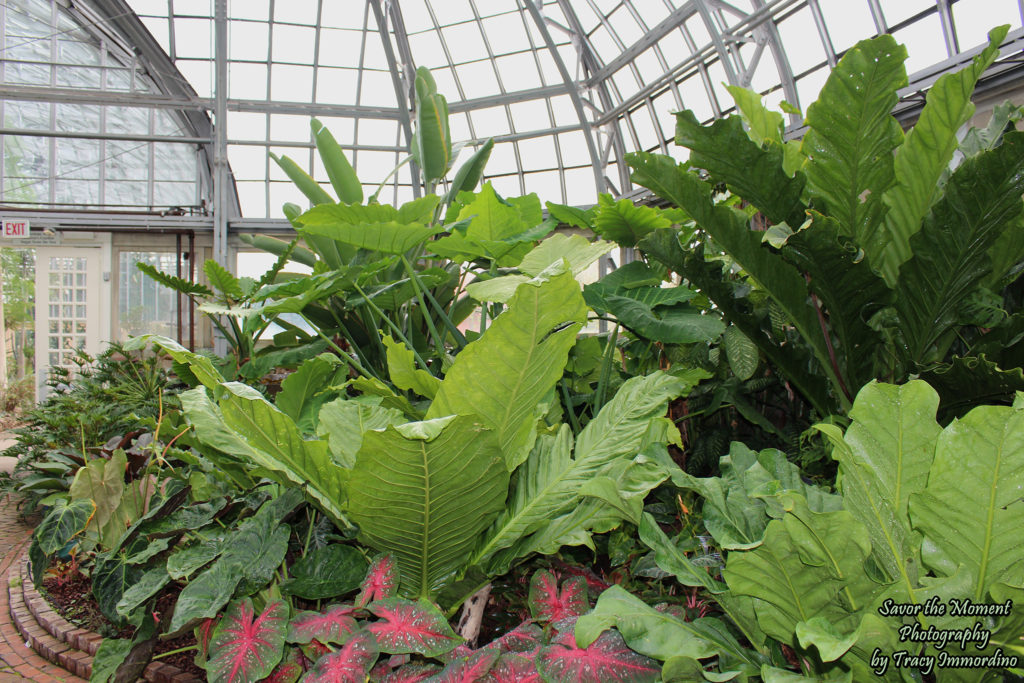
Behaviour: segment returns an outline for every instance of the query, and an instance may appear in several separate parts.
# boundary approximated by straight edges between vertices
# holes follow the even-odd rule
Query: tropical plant
[[[638,242],[640,248],[697,287],[822,416],[849,409],[855,389],[873,378],[902,379],[922,371],[941,388],[950,414],[962,414],[977,401],[998,396],[1008,402],[1019,382],[1013,353],[1003,354],[991,344],[1017,325],[1015,312],[1002,310],[1002,291],[1019,275],[1024,246],[1020,239],[1023,135],[1000,130],[970,135],[952,174],[946,170],[958,149],[957,132],[975,110],[968,98],[979,75],[996,57],[1005,27],[992,32],[990,44],[966,70],[941,77],[931,89],[917,125],[904,135],[890,114],[898,89],[905,84],[905,49],[887,35],[860,43],[846,53],[807,112],[808,133],[801,143],[782,143],[782,116],[765,110],[755,95],[734,89],[740,114],[701,127],[691,111],[677,114],[676,142],[692,150],[687,166],[656,154],[632,154],[633,179],[686,211],[699,229],[695,249],[691,231],[653,230]],[[717,182],[743,201],[742,207],[717,203]],[[963,383],[965,365],[975,369],[972,381]]]

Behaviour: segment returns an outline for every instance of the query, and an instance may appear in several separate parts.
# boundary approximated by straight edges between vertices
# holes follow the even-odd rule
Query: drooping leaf
[[[437,92],[436,82],[425,67],[418,67],[415,78],[416,129],[411,148],[412,155],[423,172],[425,181],[432,183],[443,177],[447,172],[452,162],[452,145],[448,119],[448,107],[445,97]]]
[[[781,145],[784,126],[783,117],[781,113],[768,110],[763,104],[761,95],[751,90],[733,85],[726,86],[736,105],[738,110],[747,124],[747,134],[758,146],[770,141]]]
[[[603,683],[610,680],[632,683],[655,682],[661,669],[656,662],[628,648],[620,635],[616,631],[607,630],[585,647],[578,647],[572,626],[572,619],[558,624],[559,632],[548,646],[542,648],[536,658],[537,668],[544,680],[553,683]]]
[[[264,678],[272,672],[282,658],[288,619],[288,605],[282,601],[273,602],[260,614],[256,615],[251,601],[246,598],[231,604],[213,633],[209,648],[209,659],[206,666],[211,683],[243,683]]]
[[[242,571],[244,564],[236,558],[227,561],[222,558],[190,581],[182,590],[175,605],[174,613],[168,629],[168,633],[175,633],[188,627],[202,619],[214,618],[230,600],[243,577]]]
[[[692,560],[681,552],[663,532],[649,513],[644,513],[639,526],[639,537],[644,544],[655,552],[655,562],[659,568],[674,575],[681,584],[689,586],[702,586],[712,593],[721,593],[726,589],[725,585],[713,578],[705,568],[696,566]]]
[[[48,556],[58,553],[74,538],[85,531],[96,508],[95,503],[90,499],[82,499],[69,502],[63,499],[58,501],[51,511],[44,518],[35,531],[33,537],[41,552]]]
[[[168,557],[166,568],[169,575],[176,580],[188,577],[194,572],[217,558],[223,550],[224,545],[222,539],[212,539],[199,542],[195,544],[175,551]]]
[[[397,342],[389,335],[383,335],[382,340],[386,348],[389,375],[395,386],[403,390],[411,390],[421,396],[431,399],[435,397],[440,385],[440,380],[425,370],[415,367],[414,352],[403,343]]]
[[[463,641],[456,635],[438,608],[428,601],[423,600],[416,602],[399,598],[388,598],[368,604],[367,609],[380,619],[365,626],[366,630],[376,638],[382,652],[393,654],[415,653],[428,657],[436,657],[450,651]]]
[[[291,579],[281,585],[282,592],[288,595],[294,595],[311,600],[329,598],[345,594],[358,587],[366,571],[367,564],[359,550],[352,546],[341,544],[331,544],[311,551],[298,560],[290,569]]]
[[[106,683],[113,678],[118,668],[126,658],[132,647],[132,639],[105,638],[100,644],[92,661],[92,671],[89,683]]]
[[[569,270],[575,275],[579,275],[602,256],[614,248],[614,244],[603,240],[591,240],[581,235],[571,235],[556,233],[545,239],[525,256],[517,267],[521,272],[533,277],[538,277],[554,263],[560,263],[563,258],[569,263]]]
[[[397,567],[394,559],[391,555],[381,554],[374,558],[360,586],[360,592],[355,601],[356,607],[364,607],[370,602],[394,597],[397,592],[398,582]]]
[[[894,184],[893,153],[903,140],[902,129],[890,114],[898,99],[897,90],[907,84],[904,62],[907,56],[906,48],[888,34],[858,43],[845,54],[828,78],[816,102],[809,107],[806,120],[809,128],[801,148],[808,161],[804,168],[810,194],[827,205],[827,213],[837,220],[840,232],[862,246],[874,242],[882,228],[886,210],[883,195]]]
[[[665,218],[656,210],[650,207],[634,205],[630,199],[622,199],[616,202],[610,194],[601,194],[599,197],[598,210],[592,221],[593,230],[600,235],[625,247],[633,247],[640,239],[653,230],[670,227],[672,222]]]
[[[947,183],[945,195],[936,203],[921,229],[911,241],[913,256],[902,265],[896,289],[896,302],[909,358],[917,363],[929,360],[933,348],[955,326],[961,304],[990,272],[992,263],[987,253],[1005,229],[1019,229],[1019,220],[1024,208],[1020,196],[1024,191],[1024,133],[1008,133],[1003,143],[993,151],[980,154],[964,161]]]
[[[938,190],[938,181],[947,167],[958,144],[958,132],[974,113],[975,107],[971,99],[977,80],[998,56],[998,46],[1006,36],[1009,26],[995,28],[989,35],[990,43],[965,70],[941,76],[927,93],[925,106],[913,129],[907,135],[904,144],[897,150],[894,163],[896,183],[883,197],[889,208],[881,244],[862,243],[871,259],[877,263],[888,283],[895,284],[900,267],[914,254],[910,239],[920,228]]]
[[[314,204],[324,204],[333,203],[334,199],[307,173],[298,166],[294,160],[287,156],[279,157],[271,152],[270,156],[286,174],[303,194]]]
[[[100,554],[96,557],[91,575],[92,583],[92,593],[101,611],[111,622],[121,624],[123,620],[116,608],[127,590],[141,579],[146,571],[140,567],[126,562],[126,556],[136,550],[140,550],[144,543],[138,539],[120,551]]]
[[[938,437],[934,459],[924,491],[910,495],[910,514],[913,525],[925,535],[921,558],[926,565],[941,576],[952,576],[959,567],[970,579],[968,598],[977,603],[983,602],[992,585],[1013,576],[1019,578],[1020,546],[1011,530],[1024,523],[1024,507],[1021,503],[1021,492],[1024,488],[1024,412],[1017,407],[980,406],[946,427]]]
[[[327,436],[331,454],[339,465],[350,468],[354,464],[356,455],[362,443],[363,434],[370,430],[382,429],[390,425],[395,426],[406,423],[407,419],[401,410],[371,404],[364,401],[338,399],[325,404],[320,411],[318,429],[318,436]]]
[[[322,354],[302,363],[296,371],[288,375],[281,383],[281,389],[275,397],[275,405],[293,420],[301,431],[308,433],[314,431],[319,411],[325,402],[334,397],[333,393],[323,391],[338,382],[338,370],[342,363],[336,356],[329,354]],[[347,375],[347,368],[343,368],[343,372]]]
[[[641,301],[628,297],[611,295],[604,297],[604,303],[619,322],[641,336],[653,341],[676,344],[687,344],[699,342],[711,342],[717,339],[726,327],[717,316],[708,314],[684,304],[678,304],[655,311]]]
[[[536,571],[531,580],[528,601],[531,614],[536,621],[547,622],[556,622],[565,618],[579,616],[588,610],[586,581],[582,576],[570,577],[561,582],[561,587],[554,576],[547,570]]]
[[[676,112],[675,143],[691,149],[690,164],[695,167],[706,169],[715,182],[725,182],[731,191],[753,204],[773,223],[785,222],[798,225],[803,222],[803,205],[800,199],[806,181],[801,173],[789,178],[783,170],[783,147],[776,145],[761,146],[753,142],[744,130],[740,117],[732,116],[717,120],[709,126],[702,126],[692,111]],[[686,205],[678,204],[689,214],[699,221]]]
[[[312,208],[297,219],[299,230],[304,234],[327,237],[334,240],[357,247],[390,254],[404,253],[440,231],[441,227],[429,226],[417,221],[399,222],[398,210],[388,205],[350,205],[324,204]],[[435,205],[438,198],[432,194]]]
[[[619,586],[612,586],[601,594],[593,611],[577,619],[574,643],[582,647],[590,647],[612,631],[605,630],[614,627],[628,646],[639,653],[662,660],[675,656],[687,656],[700,659],[717,655],[725,655],[742,661],[757,662],[757,655],[744,649],[724,625],[714,618],[701,618],[688,622],[669,613],[656,610]]]
[[[493,148],[494,142],[493,138],[488,138],[459,169],[453,178],[449,189],[444,199],[444,204],[449,204],[461,192],[472,192],[480,181],[482,174]]]
[[[528,282],[518,288],[506,311],[495,320],[481,338],[469,344],[456,358],[427,413],[427,419],[453,414],[474,415],[495,431],[510,472],[525,459],[534,439],[537,407],[561,378],[568,354],[585,319],[586,309],[578,284],[570,273],[564,272],[547,279]]]
[[[355,619],[352,615],[355,610],[353,606],[337,604],[329,607],[322,611],[303,611],[293,617],[289,623],[286,638],[287,642],[296,643],[308,643],[315,639],[322,643],[342,644],[358,631],[359,627]]]
[[[72,500],[91,500],[95,508],[93,519],[96,528],[101,529],[110,520],[120,503],[125,486],[125,472],[127,464],[125,452],[121,449],[116,449],[109,459],[98,457],[88,461],[76,474],[69,490]]]
[[[302,683],[365,683],[368,673],[379,653],[377,644],[372,636],[365,632],[359,632],[346,641],[340,649],[320,657],[302,679]]]
[[[809,648],[813,643],[823,661],[830,662],[840,658],[844,654],[854,645],[860,633],[856,632],[846,635],[840,634],[828,620],[822,617],[815,617],[807,621],[797,624],[795,632],[802,647]]]

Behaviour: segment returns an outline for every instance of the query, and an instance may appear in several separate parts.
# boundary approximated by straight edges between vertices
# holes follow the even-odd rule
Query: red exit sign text
[[[30,223],[26,220],[3,220],[3,238],[27,238],[30,234]]]

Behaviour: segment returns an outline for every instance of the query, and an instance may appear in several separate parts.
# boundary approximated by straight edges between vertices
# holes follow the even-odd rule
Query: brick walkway
[[[5,683],[30,679],[36,683],[84,683],[84,680],[48,662],[25,645],[24,641],[17,632],[11,620],[8,590],[8,574],[11,567],[22,555],[27,546],[31,528],[19,519],[15,502],[7,498],[0,498],[0,575],[4,585],[0,586],[0,683]]]

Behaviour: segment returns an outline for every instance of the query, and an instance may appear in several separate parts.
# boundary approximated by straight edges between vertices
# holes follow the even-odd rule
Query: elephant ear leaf
[[[282,658],[287,627],[289,607],[282,601],[276,601],[267,606],[262,614],[256,615],[250,598],[245,598],[231,606],[214,631],[210,645],[210,658],[206,666],[211,683],[241,683],[258,680],[269,676]]]
[[[452,650],[462,642],[461,638],[454,633],[444,616],[431,602],[421,600],[417,602],[398,598],[390,598],[372,603],[366,608],[380,619],[367,626],[366,630],[373,634],[383,652],[391,654],[407,654],[414,653],[429,657],[436,657]]]
[[[587,591],[585,579],[581,576],[571,577],[562,582],[561,587],[553,575],[544,569],[535,573],[531,581],[529,595],[529,606],[533,618],[538,621],[555,622],[565,618],[579,616],[588,610]]]
[[[367,544],[380,552],[390,553],[396,558],[402,593],[419,597],[429,597],[450,581],[462,567],[481,534],[503,508],[509,481],[509,475],[494,433],[470,416],[451,416],[446,418],[403,425],[366,433],[351,474],[349,493],[349,513]]]
[[[910,497],[910,512],[913,523],[925,536],[921,560],[939,575],[952,576],[959,566],[971,576],[970,598],[975,602],[985,602],[989,590],[1011,572],[1019,557],[1019,540],[1016,533],[1024,523],[1024,507],[1021,503],[1021,492],[1024,488],[1024,411],[1013,407],[983,406],[974,409],[963,418],[950,424],[939,436],[927,486],[924,491]]]
[[[366,576],[360,586],[360,592],[357,597],[355,603],[357,607],[364,607],[372,601],[393,597],[397,591],[398,577],[394,558],[390,555],[379,555],[372,561]]]
[[[303,678],[305,683],[328,683],[365,681],[371,667],[378,657],[379,649],[374,639],[369,633],[361,632],[351,638],[337,651],[322,656]]]
[[[536,660],[538,669],[544,680],[554,683],[575,683],[583,681],[594,682],[612,680],[627,683],[652,683],[659,679],[660,669],[658,663],[629,649],[620,634],[611,630],[606,631],[586,647],[578,647],[573,627],[574,619],[560,621],[556,627],[563,627],[549,645],[541,649]]]

